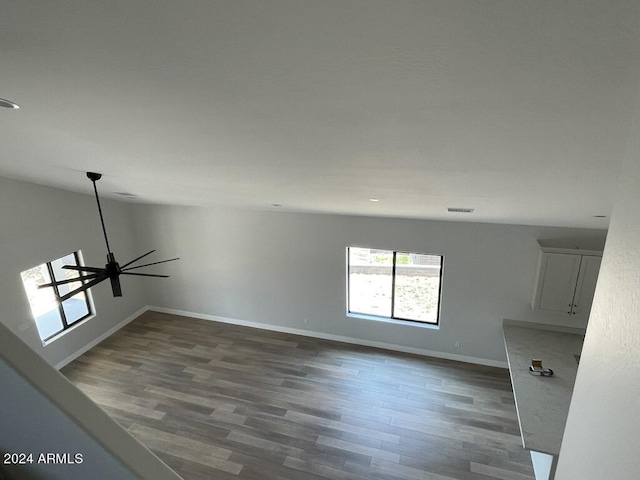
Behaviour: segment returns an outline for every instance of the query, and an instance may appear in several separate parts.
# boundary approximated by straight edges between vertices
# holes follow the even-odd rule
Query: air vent
[[[135,198],[139,197],[135,194],[127,192],[115,192],[115,194],[123,197],[132,199]]]
[[[475,210],[472,208],[462,208],[452,207],[448,207],[448,212],[457,213],[471,213]]]

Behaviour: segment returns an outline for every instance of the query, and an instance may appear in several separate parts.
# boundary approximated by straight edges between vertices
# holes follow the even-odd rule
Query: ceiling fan
[[[120,275],[125,275],[168,278],[168,275],[163,275],[133,272],[131,270],[172,261],[180,259],[175,258],[139,265],[131,266],[136,262],[156,251],[152,250],[132,260],[124,265],[120,266],[117,262],[113,253],[110,248],[104,222],[103,216],[96,185],[96,181],[102,177],[100,173],[87,172],[87,176],[93,183],[94,190],[102,227],[104,237],[107,249],[107,263],[104,268],[96,267],[69,265],[64,265],[62,269],[72,270],[80,272],[76,277],[40,285],[38,288],[44,288],[82,281],[84,283],[79,287],[60,297],[60,303],[72,297],[81,292],[85,291],[107,279],[110,279],[113,295],[115,297],[122,297],[122,291],[119,279]]]

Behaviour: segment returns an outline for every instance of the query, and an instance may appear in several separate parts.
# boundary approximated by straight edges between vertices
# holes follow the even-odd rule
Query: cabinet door
[[[581,262],[573,304],[573,313],[577,316],[588,317],[591,307],[596,286],[601,261],[601,257],[593,256],[583,256]]]
[[[581,260],[581,255],[549,253],[543,253],[541,267],[541,290],[538,305],[538,309],[548,311],[570,313],[572,308],[576,284],[580,268]]]

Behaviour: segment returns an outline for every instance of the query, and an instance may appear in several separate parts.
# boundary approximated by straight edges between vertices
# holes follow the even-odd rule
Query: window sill
[[[47,346],[71,332],[83,324],[87,321],[92,319],[97,315],[94,313],[82,319],[77,321],[72,325],[68,328],[62,330],[58,333],[46,340],[42,340],[42,343],[45,348]]]
[[[431,330],[439,330],[439,325],[435,324],[427,323],[423,323],[418,321],[402,320],[376,316],[352,313],[346,313],[346,317],[375,321],[390,324],[430,329]]]

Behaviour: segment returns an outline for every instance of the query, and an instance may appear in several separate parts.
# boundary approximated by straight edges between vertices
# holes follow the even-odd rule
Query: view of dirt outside
[[[393,303],[394,310],[392,313],[393,265],[393,251],[358,248],[352,247],[349,251],[349,312],[393,318],[414,320],[434,324],[438,322],[440,288],[441,256],[396,252],[396,260],[395,297]]]

